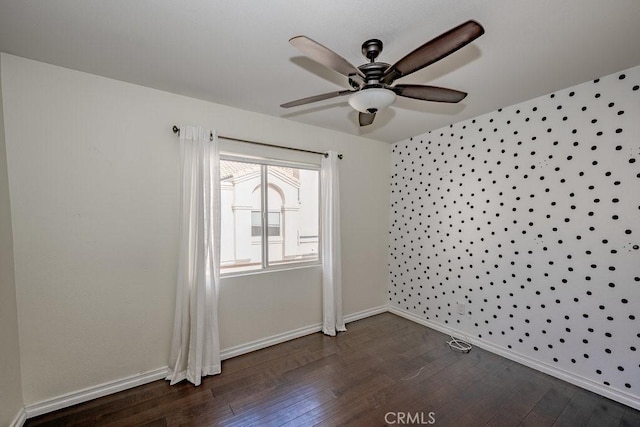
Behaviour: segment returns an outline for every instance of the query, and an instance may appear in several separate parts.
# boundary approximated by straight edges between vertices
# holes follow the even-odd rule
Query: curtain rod
[[[327,158],[328,153],[302,149],[271,144],[260,142],[242,139],[235,138],[221,135],[217,135],[221,138],[234,141],[252,144],[270,147],[286,149],[296,151],[309,153],[322,155]],[[174,125],[172,129],[175,134],[179,135],[180,131],[178,126]],[[341,159],[343,158],[343,154],[338,154],[338,158]],[[213,133],[210,133],[210,140],[213,140]]]

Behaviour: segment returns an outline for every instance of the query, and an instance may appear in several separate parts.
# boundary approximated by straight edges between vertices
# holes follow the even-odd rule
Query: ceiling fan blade
[[[283,108],[288,108],[302,105],[324,100],[349,94],[353,93],[353,91],[347,90],[338,91],[322,94],[304,98],[288,102],[280,105]]]
[[[367,126],[372,124],[375,118],[376,113],[367,113],[359,112],[359,125],[362,126]]]
[[[383,77],[383,82],[388,84],[397,79],[419,70],[445,57],[463,47],[483,34],[484,30],[482,26],[473,20],[470,20],[444,33],[419,47],[385,70]]]
[[[309,57],[321,64],[346,76],[354,75],[355,74],[364,77],[364,73],[335,52],[307,37],[302,35],[291,38],[289,41],[292,45]]]
[[[438,102],[453,103],[459,102],[467,96],[466,92],[434,86],[403,84],[398,84],[391,88],[397,95],[405,97],[428,101]]]

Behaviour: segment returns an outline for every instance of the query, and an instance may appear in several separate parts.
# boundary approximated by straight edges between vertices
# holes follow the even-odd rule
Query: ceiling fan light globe
[[[363,113],[368,113],[372,111],[379,111],[388,107],[394,103],[397,95],[391,90],[382,88],[369,88],[367,89],[363,89],[351,95],[348,101],[351,106],[356,110]]]

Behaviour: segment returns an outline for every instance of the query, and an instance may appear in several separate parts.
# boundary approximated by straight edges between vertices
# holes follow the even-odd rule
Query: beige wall
[[[14,275],[14,266],[13,243],[6,156],[3,112],[2,89],[0,84],[0,344],[0,396],[0,425],[5,426],[10,424],[20,412],[23,406],[22,386],[18,334],[17,311]],[[1,80],[1,72],[2,58],[0,58],[0,82]]]
[[[177,249],[178,150],[176,137],[171,131],[172,124],[199,124],[217,129],[224,135],[322,151],[332,149],[345,154],[341,163],[343,250],[344,312],[349,314],[386,304],[388,218],[390,146],[384,143],[316,128],[11,56],[2,55],[7,155],[12,204],[15,268],[25,404],[33,404],[74,391],[166,366],[173,313]],[[220,322],[222,350],[321,322],[320,273],[316,268],[225,279],[221,285]]]

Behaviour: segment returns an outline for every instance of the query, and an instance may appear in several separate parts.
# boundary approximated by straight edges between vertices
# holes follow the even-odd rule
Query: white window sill
[[[312,268],[321,267],[323,263],[314,261],[315,262],[301,263],[294,263],[283,265],[278,266],[274,266],[264,269],[259,269],[226,273],[221,273],[221,280],[228,278],[234,278],[238,277],[272,273],[293,270],[305,269]]]

